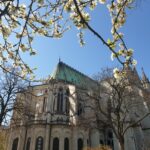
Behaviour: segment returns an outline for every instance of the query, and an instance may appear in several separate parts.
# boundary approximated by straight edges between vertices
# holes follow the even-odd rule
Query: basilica
[[[7,150],[87,150],[87,148],[98,148],[102,145],[107,145],[113,150],[120,150],[119,143],[115,135],[110,128],[105,127],[98,128],[94,111],[94,109],[96,105],[92,99],[92,97],[88,96],[98,91],[99,87],[98,83],[94,80],[73,68],[61,61],[57,65],[54,71],[46,81],[40,85],[36,85],[30,86],[25,90],[17,94],[17,102],[21,102],[23,106],[23,112],[18,113],[14,110],[10,126],[7,148]],[[130,129],[125,136],[126,136],[125,145],[125,150],[148,150],[150,144],[149,140],[150,134],[150,118],[146,118],[146,120],[139,126],[134,129]],[[143,78],[139,79],[143,87],[148,90],[149,88],[149,80],[143,72]],[[145,109],[149,109],[149,105],[144,103]]]

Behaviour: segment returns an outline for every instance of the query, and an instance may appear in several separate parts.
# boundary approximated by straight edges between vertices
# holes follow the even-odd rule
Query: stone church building
[[[92,94],[98,90],[98,83],[92,79],[71,67],[64,63],[60,61],[56,66],[55,70],[47,81],[41,85],[29,86],[28,89],[22,92],[18,93],[17,98],[17,102],[21,102],[23,106],[23,114],[21,111],[20,114],[14,110],[13,115],[11,122],[7,150],[80,150],[87,149],[87,147],[97,148],[102,145],[106,145],[110,146],[112,150],[119,150],[120,148],[117,139],[113,133],[110,128],[97,128],[97,125],[95,117],[94,109],[90,108],[96,108],[96,104],[93,102],[92,98],[88,96]],[[130,129],[125,136],[126,136],[125,145],[126,149],[124,150],[148,150],[149,146],[148,141],[145,149],[143,147],[143,142],[150,140],[150,119],[146,118],[145,122],[143,122],[143,126],[135,129]],[[143,72],[143,78],[141,83],[145,89],[149,89],[149,81]],[[144,103],[146,108],[149,110],[149,105]]]

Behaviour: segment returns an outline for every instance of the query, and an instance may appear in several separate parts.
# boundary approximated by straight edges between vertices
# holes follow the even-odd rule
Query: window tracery
[[[64,140],[64,150],[69,150],[69,140],[70,139],[66,138]]]
[[[15,138],[13,141],[12,150],[17,150],[18,148],[18,144],[19,138]]]
[[[37,137],[36,141],[35,150],[43,150],[43,137],[39,136],[40,137]]]
[[[66,91],[65,100],[66,100],[66,104],[65,108],[66,114],[69,114],[70,103],[69,100],[70,92],[68,88]]]
[[[53,150],[59,150],[59,139],[58,138],[54,138],[53,141]]]
[[[31,140],[30,136],[27,140],[26,150],[30,150],[30,146]]]
[[[83,150],[83,141],[80,137],[78,140],[78,150]]]
[[[63,89],[61,88],[59,88],[57,96],[57,112],[62,113],[63,111]]]

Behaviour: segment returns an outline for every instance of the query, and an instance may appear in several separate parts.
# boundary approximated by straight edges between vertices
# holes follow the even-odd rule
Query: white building
[[[93,93],[98,90],[98,85],[95,81],[83,74],[62,62],[59,62],[54,72],[51,76],[49,80],[44,84],[35,86],[30,86],[27,91],[18,94],[17,101],[23,102],[24,107],[24,112],[20,115],[14,111],[13,118],[10,127],[10,134],[9,136],[7,150],[81,150],[87,147],[97,147],[97,148],[101,145],[109,145],[114,150],[119,150],[119,145],[114,135],[110,129],[106,128],[97,128],[94,110],[89,107],[85,107],[85,104],[95,107],[95,103],[93,102],[91,97],[87,96]],[[144,144],[144,141],[148,146],[149,141],[147,141],[150,136],[149,132],[150,126],[149,127],[149,120],[146,125],[138,128],[130,129],[127,133],[125,142],[126,150],[142,150],[140,146]],[[149,82],[145,75],[143,81],[144,82],[147,80]],[[148,85],[147,83],[143,83],[146,89]],[[19,122],[16,122],[17,118]],[[14,118],[15,122],[13,122]]]

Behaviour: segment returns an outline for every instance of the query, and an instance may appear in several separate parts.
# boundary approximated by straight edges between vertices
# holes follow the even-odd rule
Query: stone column
[[[18,147],[19,150],[23,150],[24,145],[24,143],[26,147],[26,143],[25,139],[26,141],[25,137],[26,131],[26,127],[20,127],[20,132],[18,138],[19,138]]]
[[[54,101],[53,103],[54,100],[53,95],[53,91],[50,90],[48,95],[47,102],[46,112],[48,112],[52,113],[53,109],[53,107]]]
[[[49,150],[49,143],[50,129],[50,125],[46,125],[45,133],[45,137],[44,141],[45,139],[44,150]]]
[[[72,148],[71,146],[72,150],[77,150],[77,129],[75,128],[73,128],[73,129],[72,133],[73,131],[72,139]]]
[[[91,133],[91,147],[95,148],[99,146],[99,134],[98,130],[94,129],[93,129]]]
[[[82,147],[86,148],[85,150],[87,150],[87,142],[87,138],[84,134],[83,144],[84,146]]]
[[[64,138],[62,134],[61,135],[59,139],[60,140],[59,143],[59,150],[64,150]]]
[[[30,149],[33,150],[35,149],[36,135],[36,131],[35,130],[36,126],[33,125],[32,128],[32,134],[31,139],[31,143],[30,147],[31,145]]]

